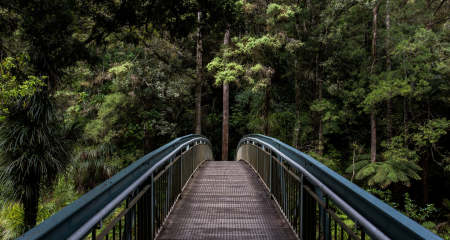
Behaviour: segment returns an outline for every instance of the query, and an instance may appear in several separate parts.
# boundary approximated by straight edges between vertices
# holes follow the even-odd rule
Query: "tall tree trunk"
[[[376,143],[377,145],[376,136],[376,115],[375,106],[373,106],[374,109],[372,110],[371,115],[371,156],[370,161],[372,162],[376,162]],[[373,71],[374,65],[376,61],[376,51],[377,31],[377,23],[378,5],[376,5],[373,10],[373,29],[372,50],[372,57],[373,61],[372,66],[372,73]]]
[[[409,133],[408,126],[408,113],[407,115],[408,109],[408,104],[407,99],[408,98],[404,97],[403,111],[404,115],[404,125],[405,143],[405,148],[408,148],[408,137]]]
[[[265,87],[265,94],[264,99],[263,114],[262,119],[264,120],[263,129],[263,134],[267,136],[270,136],[270,130],[268,120],[270,112],[270,90],[271,92],[270,85]]]
[[[228,159],[228,152],[229,130],[229,84],[227,81],[223,86],[223,111],[222,138],[222,161],[227,161]],[[230,32],[229,30],[226,30],[224,40],[224,45],[228,45],[229,44]]]
[[[426,207],[427,202],[428,204],[429,196],[429,187],[428,189],[429,181],[429,177],[428,179],[429,173],[429,154],[428,147],[426,147],[427,149],[424,154],[425,156],[423,157],[422,164],[422,172],[421,176],[422,184],[422,191],[423,195],[421,207]]]
[[[371,156],[370,161],[372,162],[376,162],[376,143],[377,145],[376,136],[376,129],[375,110],[373,110],[371,114]]]
[[[389,91],[388,95],[387,104],[387,142],[389,146],[391,140],[390,140],[392,137],[392,102],[391,94]]]
[[[372,26],[373,30],[372,49],[372,60],[373,58],[372,69],[376,59],[376,52],[377,34],[377,19],[378,9],[378,5],[376,5],[373,9],[373,22]]]
[[[202,107],[201,109],[202,87],[202,42],[201,27],[197,27],[197,57],[196,70],[197,80],[196,91],[195,96],[196,94],[195,121],[195,133],[197,134],[201,134],[201,113]],[[199,25],[201,22],[201,17],[202,13],[198,11],[198,19]]]
[[[390,43],[390,27],[391,29],[390,22],[390,10],[389,1],[391,0],[386,0],[386,28],[387,32],[386,43],[386,70],[389,71],[391,70],[391,62]],[[391,96],[391,92],[388,93],[387,106],[387,142],[389,145],[392,137],[392,106],[391,102],[392,102]]]
[[[430,151],[432,151],[431,146],[425,146],[424,156],[422,162],[422,193],[423,191],[422,207],[426,207],[426,204],[428,204],[429,198],[429,163]],[[431,118],[430,103],[428,98],[426,102],[427,106],[427,111],[428,115],[427,116],[427,120],[430,120]]]
[[[293,145],[297,150],[299,147],[299,133],[301,124],[300,119],[302,101],[301,100],[301,88],[300,90],[301,84],[301,80],[299,75],[298,62],[298,54],[296,50],[296,57],[294,63],[295,84],[295,100],[296,116],[296,120],[294,130],[294,138]]]
[[[323,124],[322,119],[322,115],[320,110],[318,113],[319,122],[318,139],[319,140],[318,145],[318,152],[319,156],[322,156],[324,147],[323,144],[323,130],[322,126]],[[319,61],[318,63],[319,57],[319,53],[316,57],[316,73],[317,89],[318,99],[320,103],[322,100],[322,82],[321,78],[319,74]]]

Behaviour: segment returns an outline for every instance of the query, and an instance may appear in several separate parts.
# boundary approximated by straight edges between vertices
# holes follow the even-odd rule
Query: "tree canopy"
[[[99,1],[65,0],[35,1],[5,0],[0,2],[0,184],[1,194],[0,228],[5,239],[14,238],[43,220],[147,153],[177,137],[200,131],[213,142],[215,156],[222,155],[223,85],[229,86],[229,157],[222,160],[231,160],[235,153],[234,147],[244,134],[259,133],[276,138],[310,155],[442,237],[450,237],[448,206],[450,179],[450,115],[450,2],[445,0],[396,1],[384,0],[365,1],[353,0],[307,0],[303,1],[215,0],[182,1],[164,0]],[[223,40],[227,31],[229,42]]]

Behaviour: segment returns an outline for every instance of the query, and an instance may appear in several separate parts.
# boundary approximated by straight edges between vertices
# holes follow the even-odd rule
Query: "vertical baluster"
[[[335,232],[334,230],[335,234],[334,233],[335,237],[334,239],[338,239],[337,230],[337,222],[335,219],[334,224],[335,222],[334,227]]]
[[[123,216],[119,221],[119,240],[123,239],[122,238],[122,220]]]
[[[153,239],[155,235],[154,231],[155,229],[155,225],[154,227],[155,221],[155,208],[154,210],[155,201],[154,197],[156,196],[154,195],[155,189],[155,184],[153,180],[154,179],[154,175],[152,172],[151,176],[151,180],[150,199],[150,239]]]
[[[332,234],[331,223],[332,219],[330,214],[328,213],[327,212],[328,218],[328,239],[332,239]]]
[[[128,230],[130,230],[129,226],[130,218],[130,211],[128,211],[125,215],[124,233],[124,236],[125,240],[129,240],[129,236],[128,236],[130,231]],[[129,200],[129,195],[126,200],[126,208],[128,208]]]
[[[270,183],[269,187],[270,191],[271,198],[272,200],[272,192],[273,194],[272,187],[272,181],[273,181],[272,177],[273,179],[272,172],[273,165],[272,160],[272,151],[273,150],[269,149],[269,155],[270,171],[269,175]]]
[[[180,150],[180,161],[179,159],[180,163],[180,200],[181,198],[181,191],[183,187],[183,166],[182,157],[183,153],[182,155],[182,150]]]
[[[294,182],[295,180],[292,175],[289,174],[290,180],[290,187],[289,185],[290,191],[290,210],[291,208],[290,213],[291,224],[294,228],[294,220],[293,222],[295,211],[294,200],[295,194],[293,190]]]

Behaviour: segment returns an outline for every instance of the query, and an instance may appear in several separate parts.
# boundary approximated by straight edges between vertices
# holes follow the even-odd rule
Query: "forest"
[[[0,6],[0,234],[3,239],[14,239],[49,217],[141,157],[178,137],[195,133],[204,135],[212,141],[215,160],[234,160],[235,148],[242,136],[252,133],[263,134],[277,139],[311,156],[444,239],[450,239],[450,103],[450,0],[195,0],[191,1],[161,0],[38,0],[34,1],[2,0]],[[341,216],[350,227],[354,222]]]

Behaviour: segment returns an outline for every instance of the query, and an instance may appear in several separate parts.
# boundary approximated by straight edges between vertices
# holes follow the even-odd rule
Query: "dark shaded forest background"
[[[53,0],[41,1],[2,0],[0,4],[0,56],[1,60],[0,97],[0,176],[1,199],[0,227],[2,238],[13,239],[38,224],[141,157],[174,139],[189,134],[200,133],[211,139],[216,160],[233,160],[236,146],[242,136],[251,133],[265,134],[303,151],[442,237],[450,240],[450,134],[450,2],[446,0],[375,0],[371,1],[333,0],[274,1],[262,0],[200,0],[196,1],[146,0],[116,1]],[[222,158],[223,86],[229,87],[229,132],[228,157]],[[341,217],[350,227],[354,223],[345,216]]]

